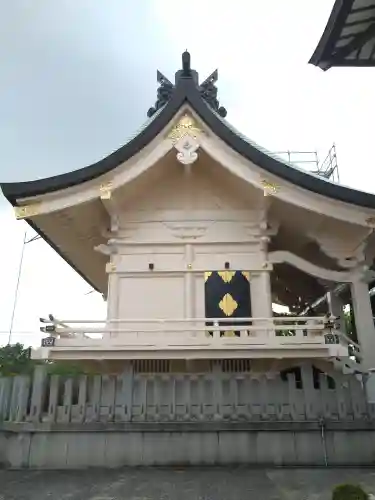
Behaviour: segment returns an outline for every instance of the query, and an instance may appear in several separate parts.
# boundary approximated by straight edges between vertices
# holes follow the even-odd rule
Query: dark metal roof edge
[[[338,35],[340,33],[351,10],[354,0],[336,0],[333,7],[325,28],[316,48],[308,63],[319,67],[325,71],[330,68],[330,61],[331,55],[330,53]]]

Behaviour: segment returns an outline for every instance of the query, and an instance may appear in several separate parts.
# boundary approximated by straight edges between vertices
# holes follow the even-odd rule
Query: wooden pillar
[[[273,313],[272,312],[272,299],[271,288],[270,271],[262,271],[250,275],[251,291],[251,296],[252,316],[255,317],[271,318]]]
[[[184,280],[185,289],[184,292],[184,300],[185,318],[193,318],[194,314],[194,285],[193,264],[193,260],[194,256],[193,247],[191,244],[186,244],[185,249],[185,254],[186,270]]]
[[[368,369],[375,368],[375,330],[370,299],[368,284],[360,278],[358,276],[351,284],[351,288],[352,300],[354,312],[356,328],[359,343],[361,347],[361,351],[363,358],[363,368]]]

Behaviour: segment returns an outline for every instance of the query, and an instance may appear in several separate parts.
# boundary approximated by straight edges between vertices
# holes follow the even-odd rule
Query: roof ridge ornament
[[[218,92],[216,85],[218,78],[218,71],[217,69],[199,86],[198,73],[191,68],[191,58],[190,53],[186,50],[182,55],[182,69],[176,72],[174,86],[158,69],[157,74],[157,81],[159,85],[157,92],[157,99],[154,107],[149,109],[147,114],[149,118],[151,117],[170,100],[177,85],[180,79],[191,79],[195,84],[203,100],[217,113],[223,118],[226,118],[227,112],[225,108],[221,106],[217,98]]]

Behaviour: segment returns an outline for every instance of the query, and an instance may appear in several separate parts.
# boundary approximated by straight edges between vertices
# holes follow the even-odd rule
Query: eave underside
[[[310,59],[309,63],[320,67],[321,69],[326,70],[333,66],[340,67],[371,67],[375,66],[375,0],[336,0],[326,27],[314,53]]]
[[[97,246],[106,242],[102,235],[102,230],[109,226],[109,218],[99,200],[93,202],[49,214],[37,216],[28,222],[57,253],[95,290],[103,294],[107,293],[107,277],[105,273],[105,266],[108,258],[95,250]]]

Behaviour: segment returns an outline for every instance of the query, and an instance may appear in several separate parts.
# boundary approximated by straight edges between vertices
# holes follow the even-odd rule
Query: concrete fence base
[[[373,465],[375,461],[375,404],[368,402],[364,380],[353,376],[317,374],[311,365],[303,364],[298,377],[293,374],[269,379],[265,376],[255,377],[250,373],[162,374],[137,374],[130,371],[119,376],[69,377],[49,375],[44,367],[37,368],[33,377],[23,376],[0,378],[0,464],[14,468],[26,467],[45,469],[155,465],[215,465],[234,464],[287,466],[300,465],[326,466],[335,465]]]
[[[375,465],[375,430],[368,424],[358,425],[338,423],[322,426],[315,422],[288,422],[271,425],[261,422],[257,425],[241,424],[218,425],[210,424],[163,425],[157,424],[119,426],[115,425],[83,427],[53,429],[11,428],[4,429],[0,434],[1,456],[4,465],[11,468],[72,469],[91,467],[156,466],[244,464],[258,466],[310,466]]]

